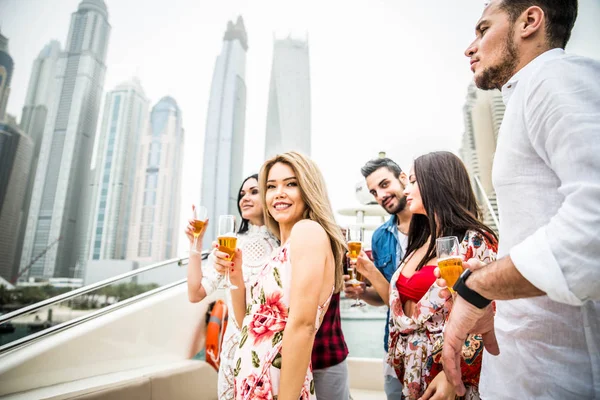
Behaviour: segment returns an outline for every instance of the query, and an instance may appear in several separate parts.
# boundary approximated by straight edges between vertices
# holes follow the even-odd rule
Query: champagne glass
[[[359,226],[350,226],[346,231],[347,241],[349,252],[349,257],[355,264],[362,249],[363,235],[363,229]],[[347,282],[355,286],[360,286],[364,278],[362,276],[356,269],[356,265],[351,263],[348,269],[351,279]],[[353,307],[362,307],[366,305],[364,302],[360,301],[359,297],[357,297],[355,303],[350,306]]]
[[[192,219],[193,235],[194,239],[192,248],[191,252],[199,254],[203,253],[200,248],[198,251],[198,238],[203,229],[206,222],[207,215],[207,211],[206,207],[202,206],[197,207],[194,205],[192,205]]]
[[[219,217],[218,232],[218,237],[219,251],[227,253],[229,256],[232,261],[237,247],[237,236],[235,232],[235,216],[231,215],[222,215]],[[223,287],[227,289],[239,289],[236,285],[232,284],[229,276],[230,272],[228,267],[226,274],[226,279],[223,284]]]
[[[456,282],[463,271],[462,263],[462,259],[460,255],[458,238],[455,236],[449,236],[447,237],[443,237],[436,239],[437,263],[442,278],[447,282],[448,288],[453,294],[454,292],[453,287]]]

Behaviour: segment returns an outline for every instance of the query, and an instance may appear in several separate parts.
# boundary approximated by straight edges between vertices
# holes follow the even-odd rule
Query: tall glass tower
[[[244,147],[246,96],[245,71],[247,45],[247,36],[242,16],[234,23],[229,21],[223,40],[223,47],[216,61],[211,88],[205,135],[201,194],[200,203],[208,208],[208,217],[211,222],[204,237],[204,246],[208,245],[216,236],[216,227],[218,223],[218,216],[224,214],[237,214],[237,192],[242,180]]]
[[[138,153],[141,138],[146,131],[148,115],[149,103],[138,79],[135,78],[118,86],[106,95],[102,122],[99,139],[93,189],[92,218],[89,243],[89,258],[94,260],[105,259],[125,259],[130,222],[130,215],[133,202],[133,192]]]
[[[177,253],[178,238],[181,236],[179,219],[180,213],[184,133],[180,108],[172,97],[165,96],[152,109],[149,126],[141,140],[141,148],[136,171],[127,250],[127,259],[143,262],[160,261],[175,257]]]
[[[309,52],[308,42],[289,37],[282,40],[275,40],[274,43],[266,127],[265,150],[265,158],[284,152],[292,150],[299,151],[306,155],[310,156],[311,150],[311,98]]]
[[[66,48],[60,57],[55,85],[55,100],[48,115],[40,151],[21,258],[21,270],[30,267],[28,276],[43,277],[72,277],[76,275],[77,268],[84,260],[89,217],[90,165],[106,68],[105,64],[110,28],[107,9],[102,0],[83,0],[72,15]],[[37,262],[30,265],[35,258]]]

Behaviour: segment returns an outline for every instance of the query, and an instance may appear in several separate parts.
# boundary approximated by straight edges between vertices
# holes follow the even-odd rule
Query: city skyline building
[[[468,88],[467,99],[463,109],[465,129],[459,153],[470,174],[474,190],[479,203],[482,208],[485,223],[497,231],[498,229],[486,205],[486,200],[481,192],[484,192],[496,216],[498,215],[496,196],[492,183],[492,166],[496,148],[498,134],[504,114],[505,108],[500,91],[496,90],[486,91],[478,89],[472,81]]]
[[[92,219],[88,236],[89,247],[86,260],[125,259],[133,200],[133,191],[136,173],[138,152],[142,135],[146,133],[149,108],[149,102],[139,80],[135,78],[121,84],[106,94],[101,129],[99,133],[96,162],[92,187]]]
[[[108,22],[108,12],[103,0],[82,0],[71,17],[67,43],[60,56],[57,71],[55,99],[48,114],[39,155],[20,264],[21,269],[29,268],[28,277],[72,277],[78,274],[79,267],[84,260],[90,208],[89,200],[90,176],[90,166],[106,69],[106,57],[111,26]]]
[[[178,239],[180,235],[180,213],[184,136],[181,111],[175,99],[165,95],[152,109],[148,128],[142,137],[133,192],[133,205],[131,211],[129,235],[127,249],[127,259],[143,263],[163,261],[177,255]]]
[[[227,214],[238,215],[237,198],[239,186],[243,178],[243,171],[246,101],[247,92],[245,80],[246,54],[248,47],[247,35],[241,15],[235,22],[229,21],[223,40],[222,50],[216,60],[211,87],[205,134],[200,203],[208,209],[208,217],[211,222],[208,226],[204,238],[204,247],[216,238],[216,228],[218,224],[218,216]]]
[[[0,228],[0,276],[11,283],[18,273],[19,247],[19,232],[22,226],[21,222],[24,218],[23,206],[30,174],[31,160],[34,148],[33,141],[18,128],[12,118],[6,118],[5,122],[0,122]]]
[[[8,38],[0,32],[0,122],[4,121],[9,96],[10,94],[10,88],[14,66],[14,62],[9,53],[8,46]]]
[[[33,140],[33,152],[31,162],[30,173],[24,200],[22,204],[23,214],[17,240],[17,258],[14,265],[19,265],[23,245],[35,177],[44,130],[47,120],[48,113],[55,100],[57,68],[61,53],[61,46],[58,41],[52,40],[42,49],[33,64],[20,123],[20,128]]]
[[[285,39],[281,40],[274,39],[272,64],[267,115],[265,146],[265,159],[284,152],[293,150],[301,152],[307,156],[311,156],[311,97],[309,47],[308,40],[304,41],[289,36]]]

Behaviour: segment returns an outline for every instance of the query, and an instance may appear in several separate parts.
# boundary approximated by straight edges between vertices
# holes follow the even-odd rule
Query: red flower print
[[[473,249],[470,245],[469,247],[468,245],[467,250],[464,256],[464,261],[466,261],[472,258],[473,258]]]
[[[271,382],[264,376],[259,379],[255,373],[252,373],[251,375],[241,381],[237,388],[239,393],[241,393],[241,398],[250,398],[254,400],[271,400],[272,398]]]
[[[281,302],[282,294],[281,292],[276,292],[265,296],[265,304],[261,304],[254,314],[252,314],[252,319],[249,325],[249,333],[254,339],[254,344],[256,345],[266,340],[270,340],[275,333],[283,331],[287,318],[287,307]]]

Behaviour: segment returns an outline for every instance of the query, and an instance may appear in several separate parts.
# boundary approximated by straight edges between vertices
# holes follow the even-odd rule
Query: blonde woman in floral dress
[[[243,274],[246,280],[253,280],[258,272],[258,266],[262,255],[268,256],[279,244],[276,238],[271,235],[264,224],[263,208],[259,192],[258,175],[254,174],[246,178],[243,182],[238,193],[238,210],[243,219],[238,232],[238,239],[241,248],[248,248],[253,250],[253,258],[247,257],[246,262],[243,267]],[[218,374],[218,400],[234,400],[234,356],[240,340],[240,330],[233,316],[230,296],[226,296],[229,313],[229,321],[223,339],[220,356],[220,362]],[[222,281],[222,275],[217,274],[212,265],[214,261],[214,256],[210,255],[207,265],[202,266],[200,254],[190,252],[190,261],[188,267],[188,296],[190,301],[194,303],[199,302],[212,293],[219,287]],[[194,243],[193,239],[191,221],[186,228],[186,233],[190,241],[190,247]],[[197,241],[201,244],[204,231]]]
[[[281,400],[316,399],[310,361],[314,338],[329,304],[333,292],[341,290],[343,283],[342,259],[345,243],[340,230],[335,222],[322,175],[313,161],[295,151],[273,157],[264,164],[259,177],[266,223],[269,228],[281,241],[282,245],[260,272],[256,281],[246,290],[231,290],[236,316],[242,327],[242,332],[234,369],[236,392],[236,399],[274,399]],[[215,268],[223,275],[229,268],[231,281],[241,289],[245,288],[241,273],[243,252],[238,250],[231,261],[224,252],[216,252]]]
[[[443,344],[443,330],[451,308],[452,300],[440,295],[441,288],[435,282],[434,270],[437,266],[435,243],[437,238],[445,236],[456,236],[460,242],[460,254],[464,262],[474,257],[487,263],[495,260],[497,249],[496,234],[479,220],[480,214],[466,168],[457,156],[448,152],[435,152],[418,157],[414,162],[405,191],[408,206],[413,214],[410,225],[406,255],[388,284],[380,285],[379,272],[363,253],[359,258],[356,269],[370,280],[390,307],[390,331],[387,361],[395,370],[399,380],[403,383],[403,398],[412,400],[433,398],[440,399],[456,399],[454,388],[446,378],[441,361],[441,352]],[[462,379],[468,390],[465,399],[479,399],[478,387],[483,347],[481,335],[470,335],[463,346]]]

